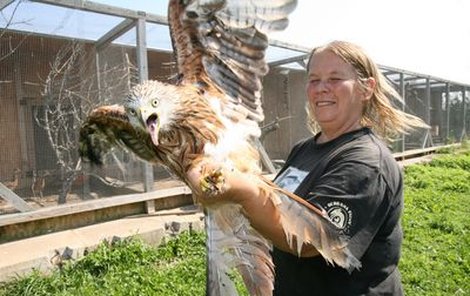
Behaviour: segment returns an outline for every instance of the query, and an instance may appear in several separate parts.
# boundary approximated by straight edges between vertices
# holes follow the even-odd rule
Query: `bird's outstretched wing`
[[[305,243],[314,245],[325,258],[346,268],[358,266],[357,260],[352,257],[326,217],[308,209],[271,184],[264,181],[260,174],[259,160],[249,139],[259,131],[258,122],[263,121],[263,111],[261,107],[261,79],[268,71],[264,56],[268,45],[266,32],[284,29],[287,24],[287,16],[295,7],[297,0],[170,0],[168,15],[173,46],[177,56],[179,79],[176,86],[154,81],[145,82],[135,87],[126,105],[127,115],[123,106],[116,105],[99,107],[92,112],[80,131],[81,156],[99,164],[103,154],[113,146],[124,146],[142,158],[151,162],[164,164],[177,176],[189,183],[186,177],[187,171],[201,159],[212,160],[249,175],[271,194],[273,203],[280,211],[284,230],[288,239],[301,245]],[[206,208],[209,262],[208,295],[237,295],[229,272],[236,268],[241,274],[251,295],[268,295],[272,293],[274,269],[269,251],[271,244],[252,228],[239,205],[227,204]]]
[[[80,144],[79,151],[80,155],[85,161],[89,161],[95,164],[102,164],[104,155],[113,148],[119,146],[127,149],[133,152],[142,159],[152,162],[154,162],[159,158],[153,147],[150,136],[135,129],[130,123],[123,106],[119,105],[110,105],[108,106],[102,106],[95,109],[91,112],[82,126],[80,132]]]
[[[215,93],[209,97],[219,99],[223,115],[239,125],[255,125],[264,119],[261,103],[262,77],[269,71],[264,57],[268,44],[267,33],[285,28],[288,23],[287,17],[295,8],[297,0],[198,0],[188,1],[170,0],[168,15],[173,46],[176,54],[180,83],[196,85],[209,93]],[[360,262],[349,252],[335,227],[326,214],[311,210],[273,184],[269,183],[275,203],[281,215],[284,230],[291,245],[297,245],[298,251],[304,243],[314,245],[327,261],[351,270],[360,266]],[[250,247],[255,248],[255,244],[263,244],[262,239],[250,245],[250,240],[258,234],[248,234],[249,228],[242,235],[238,233],[234,234],[243,236],[247,244],[236,246],[236,241],[231,242],[221,235],[229,233],[217,231],[212,226],[213,233],[209,233],[209,243],[214,242],[218,249],[224,247],[233,248],[231,254],[242,253],[241,262],[248,262],[244,266],[251,266],[248,271],[257,271],[252,266],[264,266],[265,277],[263,283],[269,282],[271,275],[265,256],[246,256],[242,254]],[[221,224],[222,218],[208,217],[208,222]],[[269,288],[262,290],[265,295]],[[226,129],[234,129],[233,124]],[[212,210],[208,215],[216,215]],[[219,143],[215,150],[224,144]],[[223,242],[217,246],[217,241]],[[230,137],[234,143],[236,139]],[[239,269],[243,275],[244,271]]]
[[[264,120],[260,97],[262,87],[261,78],[269,71],[265,59],[265,51],[268,46],[268,41],[266,33],[284,29],[288,23],[287,15],[293,11],[296,5],[296,0],[196,0],[190,1],[170,0],[168,15],[173,46],[176,54],[178,69],[183,83],[200,84],[204,87],[211,90],[215,88],[226,96],[219,96],[223,101],[226,112],[234,112],[257,122]]]
[[[219,134],[221,138],[212,150],[215,155],[222,154],[216,151],[232,150],[239,145],[243,147],[248,145],[249,137],[261,135],[258,123],[264,119],[261,103],[262,78],[268,71],[265,54],[268,43],[267,32],[285,29],[288,23],[287,16],[296,7],[296,0],[198,0],[188,1],[170,0],[168,15],[171,36],[176,57],[181,85],[195,85],[208,94],[200,99],[218,100],[221,116],[232,122],[227,124],[226,129],[231,131]],[[208,295],[238,295],[227,273],[234,269],[239,271],[251,295],[270,295],[273,289],[274,269],[270,255],[270,243],[252,228],[238,205],[231,204],[206,209],[206,223],[208,258],[208,266],[207,291]],[[230,161],[242,166],[251,167],[257,166],[258,157],[236,157],[232,156]],[[245,170],[253,174],[255,170]],[[223,139],[229,139],[225,145]]]

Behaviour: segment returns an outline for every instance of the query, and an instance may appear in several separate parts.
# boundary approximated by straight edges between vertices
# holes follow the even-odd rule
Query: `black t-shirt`
[[[273,256],[276,269],[275,288],[274,295],[290,296],[299,295],[403,295],[401,281],[397,266],[399,260],[402,232],[399,220],[403,205],[403,187],[401,170],[388,149],[370,129],[364,128],[343,135],[327,143],[316,144],[316,136],[300,143],[293,148],[284,167],[277,176],[276,183],[314,204],[326,210],[331,220],[348,239],[348,248],[362,263],[361,269],[349,273],[342,268],[328,265],[322,257],[302,258],[274,249]]]

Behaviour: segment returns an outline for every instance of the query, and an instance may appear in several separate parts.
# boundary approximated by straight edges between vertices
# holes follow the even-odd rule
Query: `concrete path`
[[[62,260],[70,258],[75,259],[83,255],[84,251],[92,249],[104,240],[112,240],[118,238],[124,238],[136,235],[148,243],[156,245],[160,244],[163,238],[190,229],[203,230],[203,213],[196,206],[190,206],[171,210],[161,211],[151,215],[135,216],[74,229],[43,235],[11,242],[0,244],[0,281],[6,281],[18,275],[23,275],[31,272],[33,268],[46,272],[56,265]]]

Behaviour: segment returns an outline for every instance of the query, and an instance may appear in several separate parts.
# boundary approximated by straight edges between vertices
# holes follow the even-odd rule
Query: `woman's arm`
[[[292,249],[288,244],[281,222],[279,213],[268,193],[259,186],[257,182],[240,173],[234,172],[224,172],[225,183],[221,192],[215,195],[211,195],[200,192],[194,192],[198,201],[205,206],[221,202],[233,202],[241,205],[244,211],[245,215],[250,221],[252,226],[266,238],[272,242],[274,246],[283,251],[295,254],[297,253],[295,244]],[[201,173],[199,168],[194,168],[188,172],[188,178],[193,188],[200,188]],[[313,246],[308,246],[304,245],[300,256],[305,257],[311,257],[319,254]]]

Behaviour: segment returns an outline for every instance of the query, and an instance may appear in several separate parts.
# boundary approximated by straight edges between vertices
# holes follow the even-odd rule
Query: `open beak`
[[[151,137],[151,139],[155,146],[158,146],[159,144],[158,136],[159,132],[160,124],[158,116],[155,112],[152,112],[146,108],[141,108],[141,114],[142,120],[145,126]]]

